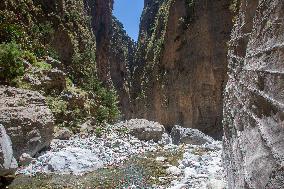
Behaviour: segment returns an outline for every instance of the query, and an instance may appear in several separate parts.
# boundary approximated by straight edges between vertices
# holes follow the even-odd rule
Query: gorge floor
[[[77,135],[68,140],[53,140],[49,151],[43,153],[33,160],[30,165],[18,169],[16,178],[9,187],[14,189],[43,188],[123,188],[147,188],[196,189],[209,188],[220,189],[225,188],[225,182],[221,160],[222,150],[222,145],[220,141],[213,141],[198,145],[184,144],[184,143],[173,145],[171,136],[165,133],[160,141],[156,142],[150,141],[142,141],[129,134],[126,121],[113,125],[107,125],[101,137],[93,136]],[[156,123],[144,120],[142,123],[148,127]],[[130,124],[136,123],[141,125],[141,120],[132,120]]]

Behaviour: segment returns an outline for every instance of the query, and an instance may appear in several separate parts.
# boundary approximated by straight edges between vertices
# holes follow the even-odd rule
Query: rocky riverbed
[[[135,119],[126,122],[122,122],[104,127],[100,132],[93,135],[83,134],[76,135],[67,140],[53,140],[49,150],[39,154],[37,158],[32,158],[27,166],[23,166],[18,169],[16,178],[9,188],[148,188],[197,189],[208,188],[221,189],[226,187],[221,160],[222,150],[222,146],[220,141],[216,141],[194,129],[183,129],[177,126],[173,135],[165,133],[163,126],[155,122]],[[133,134],[137,128],[142,135]],[[181,142],[173,144],[172,140]],[[160,139],[155,142],[153,137]]]

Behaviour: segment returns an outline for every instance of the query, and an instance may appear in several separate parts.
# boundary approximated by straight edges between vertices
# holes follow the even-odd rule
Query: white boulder
[[[18,168],[17,162],[14,157],[13,154],[12,144],[10,138],[7,134],[5,129],[3,125],[0,125],[0,176],[4,176],[9,174],[13,174],[16,170],[17,166]]]

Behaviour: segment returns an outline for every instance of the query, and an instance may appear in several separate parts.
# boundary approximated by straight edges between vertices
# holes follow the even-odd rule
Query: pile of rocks
[[[222,165],[222,146],[221,142],[215,141],[212,143],[208,143],[201,145],[193,145],[187,144],[185,147],[185,151],[183,155],[183,159],[179,161],[179,166],[168,169],[169,173],[176,176],[171,183],[171,189],[179,189],[183,188],[198,189],[206,188],[211,189],[222,189],[226,188],[226,183],[224,179],[224,171]]]
[[[100,168],[105,168],[109,166],[121,166],[125,161],[134,156],[141,156],[145,157],[146,152],[168,151],[182,149],[183,153],[183,157],[178,161],[178,165],[174,166],[167,162],[167,158],[162,156],[156,157],[156,161],[163,162],[163,166],[166,168],[167,178],[158,178],[162,180],[165,179],[171,183],[161,186],[154,185],[154,188],[169,188],[176,189],[189,188],[193,189],[208,188],[220,189],[225,188],[225,184],[221,159],[222,150],[220,141],[215,141],[211,138],[203,134],[196,130],[186,129],[176,126],[174,133],[178,132],[183,133],[180,139],[173,139],[183,141],[183,143],[173,144],[170,135],[166,134],[162,125],[145,120],[134,119],[129,121],[121,122],[114,125],[108,125],[105,129],[101,137],[92,136],[78,135],[72,137],[68,140],[60,140],[56,139],[51,142],[51,149],[33,160],[31,164],[25,167],[20,167],[17,172],[18,174],[33,175],[39,173],[72,174],[79,175],[96,170]],[[138,136],[139,133],[134,133],[135,137],[131,134],[137,127],[143,136]],[[157,135],[160,139],[157,143],[149,139]],[[159,131],[151,135],[151,128]],[[193,140],[182,140],[187,137]],[[198,145],[195,144],[198,140]],[[156,126],[160,127],[158,130]]]
[[[18,169],[17,173],[20,174],[33,175],[37,173],[47,173],[70,174],[81,174],[108,166],[118,166],[134,155],[141,154],[148,152],[155,151],[159,148],[157,143],[150,141],[144,141],[140,140],[128,133],[128,129],[123,122],[115,125],[108,125],[101,137],[93,136],[88,137],[77,135],[67,140],[60,140],[56,139],[52,141],[50,150],[32,161],[32,162],[29,166]]]
[[[165,129],[163,125],[159,124],[158,122],[150,121],[143,119],[131,119],[131,120],[123,122],[118,123],[116,126],[119,127],[126,127],[129,131],[130,134],[136,137],[141,140],[148,140],[146,141],[152,140],[156,142],[160,141],[161,140],[164,133],[165,133]]]

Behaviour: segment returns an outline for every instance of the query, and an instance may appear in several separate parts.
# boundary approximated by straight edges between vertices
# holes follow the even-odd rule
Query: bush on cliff
[[[22,57],[23,53],[17,44],[13,43],[6,43],[8,44],[2,43],[4,44],[0,44],[0,80],[2,81],[9,82],[18,76],[23,75],[24,73],[24,65]]]
[[[25,71],[25,65],[26,63],[26,67],[32,66],[36,67],[40,69],[44,69],[46,70],[51,68],[51,65],[47,64],[46,62],[40,61],[37,58],[33,53],[21,49],[20,45],[14,42],[9,42],[11,43],[4,43],[0,44],[0,81],[10,84],[12,84],[14,80],[20,76],[24,75]]]

